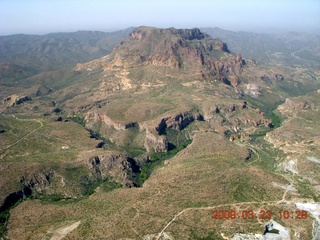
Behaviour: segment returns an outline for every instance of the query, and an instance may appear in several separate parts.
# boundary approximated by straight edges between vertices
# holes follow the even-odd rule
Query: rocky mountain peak
[[[173,70],[180,70],[176,72],[178,75],[185,74],[195,79],[205,79],[210,78],[230,84],[236,85],[240,82],[238,76],[243,68],[241,67],[245,64],[240,55],[230,54],[226,44],[219,39],[214,38],[196,28],[192,29],[180,29],[170,28],[166,29],[149,27],[142,26],[133,30],[125,40],[118,46],[114,50],[112,54],[97,61],[92,62],[84,66],[85,69],[93,69],[101,66],[107,71],[118,69],[128,69],[139,68],[148,66],[152,68],[156,66],[159,71],[159,67],[168,67]],[[76,68],[81,68],[81,65]]]
[[[226,57],[229,52],[226,44],[219,39],[215,39],[196,28],[192,29],[180,29],[170,28],[166,29],[147,27],[138,27],[130,33],[129,38],[123,41],[114,51],[115,58],[116,62],[125,62],[125,64],[135,65],[140,63],[151,64],[157,66],[166,66],[178,69],[193,65],[198,65],[210,67],[208,63],[214,59],[218,60],[222,57]]]
[[[200,40],[210,36],[206,34],[201,32],[198,28],[194,28],[192,29],[169,29],[171,30],[173,34],[179,34],[183,39],[188,40],[193,40],[195,39]]]
[[[159,43],[157,44],[161,44],[164,40],[166,44],[170,44],[170,43],[174,44],[178,42],[181,45],[188,46],[192,43],[199,42],[198,45],[200,44],[201,40],[213,44],[212,46],[208,46],[209,50],[216,49],[214,50],[229,52],[226,44],[219,39],[215,39],[205,33],[201,32],[199,28],[187,29],[180,29],[170,28],[166,29],[149,27],[142,26],[135,29],[129,34],[129,38],[127,40],[123,41],[121,45],[125,45],[129,43],[132,44],[137,44],[139,43],[143,44],[148,41],[154,44]],[[189,44],[184,43],[187,41]]]
[[[196,40],[194,39],[200,40],[210,36],[206,34],[201,32],[200,29],[196,28],[190,29],[177,29],[173,28],[163,29],[148,27],[139,27],[134,30],[129,36],[130,39],[141,40],[141,39],[149,34],[170,34],[175,35],[179,37],[184,40]]]

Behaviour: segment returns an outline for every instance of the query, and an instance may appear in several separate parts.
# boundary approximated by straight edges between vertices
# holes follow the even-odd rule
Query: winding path
[[[303,51],[303,49],[300,49],[300,50],[293,52],[291,52],[291,56],[296,58],[300,60],[305,60],[303,59],[302,58],[295,55],[297,53]]]
[[[43,127],[43,123],[39,120],[35,119],[25,120],[27,119],[19,119],[14,115],[12,115],[13,118],[20,121],[34,121],[39,123],[40,125],[40,126],[24,136],[15,142],[1,149],[0,150],[0,151],[5,150],[16,145],[17,144],[21,141],[25,139],[29,136],[37,131],[41,128]]]
[[[310,60],[297,56],[296,57],[296,53],[298,53],[304,51],[304,49],[300,49],[300,50],[293,52],[291,52],[291,56],[299,60],[301,60],[309,62],[315,62],[311,60]]]

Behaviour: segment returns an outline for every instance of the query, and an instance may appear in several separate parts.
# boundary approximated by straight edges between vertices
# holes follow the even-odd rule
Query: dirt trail
[[[58,229],[53,232],[54,233],[53,236],[49,239],[52,240],[60,240],[64,238],[68,233],[72,231],[78,227],[81,221],[80,221],[73,223],[73,224],[66,227],[63,227]]]
[[[37,131],[41,128],[43,127],[43,123],[40,120],[34,119],[27,120],[23,119],[19,119],[13,115],[13,119],[14,118],[20,121],[34,121],[40,123],[40,126],[32,131],[32,132],[29,133],[15,142],[1,149],[0,150],[0,151],[5,150],[16,145],[17,144],[21,141],[25,139],[32,134]]]

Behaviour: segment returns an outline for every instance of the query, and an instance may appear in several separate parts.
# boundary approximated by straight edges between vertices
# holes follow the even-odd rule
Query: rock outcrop
[[[147,128],[146,130],[146,134],[144,146],[145,147],[147,152],[149,152],[153,150],[155,152],[167,152],[168,150],[169,143],[166,137],[164,136],[159,136],[158,133],[152,131]]]
[[[41,193],[51,194],[55,193],[55,189],[53,188],[52,184],[54,181],[54,171],[50,171],[46,172],[40,172],[34,173],[31,175],[25,175],[21,177],[20,182],[25,187],[30,189],[34,192]]]
[[[247,102],[239,102],[237,103],[223,103],[210,106],[205,111],[204,118],[210,125],[215,131],[225,135],[232,141],[236,140],[245,141],[249,139],[249,135],[257,128],[261,126],[271,128],[272,126],[272,121],[266,117],[266,114],[258,109],[254,109],[247,105]]]
[[[135,187],[138,185],[133,181],[132,176],[140,172],[140,168],[133,159],[119,155],[101,155],[92,157],[87,161],[87,165],[92,172],[92,174],[97,175],[99,178],[104,179],[108,177],[113,179],[118,182],[127,187]]]
[[[242,70],[242,67],[245,63],[240,55],[235,56],[237,57],[231,57],[230,56],[229,61],[223,61],[215,59],[210,57],[204,61],[204,65],[207,69],[203,71],[202,76],[204,79],[208,78],[213,77],[229,85],[234,82],[235,86],[239,84],[239,79],[238,74],[240,74]]]
[[[9,195],[5,197],[3,202],[1,206],[0,204],[0,213],[2,213],[9,210],[12,207],[19,201],[24,199],[32,194],[32,190],[30,188],[26,187],[24,187],[24,188],[15,192],[10,193]]]
[[[181,113],[175,116],[166,117],[162,118],[159,124],[156,128],[156,129],[159,134],[160,135],[165,133],[166,129],[166,128],[170,128],[181,131],[183,129],[189,125],[191,123],[196,120],[200,120],[200,121],[204,120],[202,115],[198,113],[193,113],[190,111],[182,113]]]
[[[54,90],[54,89],[51,88],[46,86],[40,86],[37,91],[36,94],[36,96],[44,96],[49,94],[55,91]]]
[[[121,123],[116,121],[112,119],[108,116],[106,114],[102,114],[95,110],[85,113],[87,114],[84,117],[85,122],[86,120],[86,127],[90,129],[94,124],[98,122],[102,122],[107,125],[110,126],[114,127],[117,130],[123,130],[134,127],[138,126],[138,123],[136,122]]]
[[[291,99],[287,98],[283,104],[278,107],[279,110],[282,111],[302,110],[306,110],[312,108],[314,104],[307,101],[303,101],[295,99]]]
[[[275,73],[277,74],[265,75],[264,75],[260,77],[261,79],[262,80],[268,82],[272,81],[270,80],[280,81],[284,80],[284,79],[283,75],[279,74]]]
[[[3,100],[3,104],[7,104],[5,105],[12,107],[16,105],[19,105],[25,102],[33,100],[32,99],[32,98],[28,96],[20,96],[16,95],[12,95],[8,97]]]
[[[247,84],[246,91],[245,89],[245,94],[251,95],[252,97],[256,97],[260,95],[261,95],[260,89],[259,85],[255,84]]]

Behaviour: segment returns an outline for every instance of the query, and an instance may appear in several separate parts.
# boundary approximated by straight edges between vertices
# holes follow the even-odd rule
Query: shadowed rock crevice
[[[196,120],[201,121],[205,120],[204,119],[202,115],[198,113],[186,112],[182,113],[181,113],[175,116],[162,118],[156,129],[159,135],[161,135],[165,134],[167,128],[175,129],[176,130],[180,131],[187,127],[189,124]]]
[[[1,206],[0,209],[0,213],[9,209],[13,206],[18,202],[21,200],[25,199],[27,197],[31,196],[32,192],[32,190],[31,188],[26,186],[23,189],[16,192],[14,192],[10,194],[5,198],[4,202]]]

